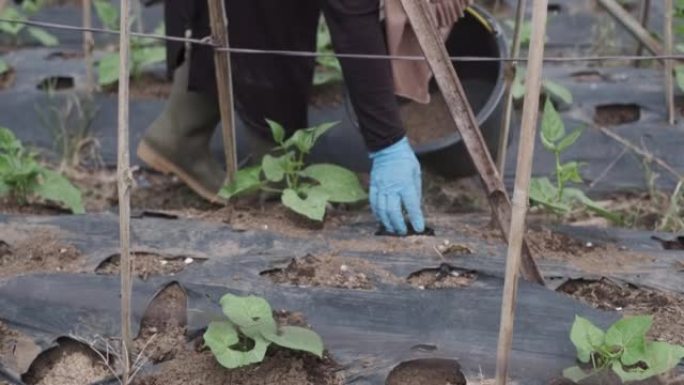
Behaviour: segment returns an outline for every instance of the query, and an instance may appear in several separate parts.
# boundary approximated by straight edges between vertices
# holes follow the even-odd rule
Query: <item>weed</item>
[[[278,326],[274,318],[271,307],[265,299],[255,296],[239,297],[231,294],[227,294],[220,299],[223,312],[227,317],[226,321],[211,322],[204,335],[205,345],[209,347],[219,363],[228,369],[232,369],[262,362],[269,346],[273,344],[289,349],[307,352],[322,358],[324,348],[323,343],[319,335],[313,331],[302,327],[286,326]]]
[[[165,61],[166,59],[166,50],[162,42],[156,39],[148,38],[132,37],[130,41],[130,48],[131,52],[130,59],[131,66],[130,71],[133,79],[138,79],[146,68]],[[116,83],[119,79],[119,56],[118,52],[111,52],[102,57],[99,61],[97,67],[98,75],[98,79],[100,86],[107,86]],[[107,0],[95,0],[94,3],[96,13],[102,24],[107,28],[113,30],[118,30],[119,24],[119,10]],[[160,35],[165,35],[165,28],[162,23],[153,33]]]
[[[55,36],[43,29],[38,27],[28,26],[20,23],[0,22],[0,33],[9,36],[13,45],[20,45],[24,31],[35,41],[44,46],[57,46],[60,42]],[[11,20],[15,20],[19,22],[25,21],[42,8],[43,2],[40,0],[27,1],[22,2],[21,6],[7,6],[0,14],[0,18]]]
[[[21,204],[28,203],[29,199],[34,197],[44,201],[55,202],[69,209],[74,213],[84,213],[81,194],[79,190],[60,174],[41,165],[36,159],[36,155],[26,150],[22,144],[9,129],[0,127],[0,196],[7,196]]]
[[[566,369],[563,374],[566,378],[579,382],[604,370],[611,370],[620,377],[623,382],[639,381],[667,373],[674,369],[684,357],[684,347],[663,342],[648,341],[646,336],[652,325],[653,317],[647,316],[627,317],[615,323],[605,332],[600,329],[587,320],[577,316],[570,332],[570,338],[577,350],[577,358],[583,364],[590,364],[591,368],[588,372],[578,366]]]
[[[317,164],[306,167],[304,161],[319,138],[337,123],[330,123],[311,128],[298,130],[289,138],[285,140],[285,130],[279,123],[268,121],[274,139],[277,145],[271,153],[279,153],[278,157],[268,154],[264,156],[260,165],[240,170],[237,175],[235,182],[223,188],[220,193],[223,198],[227,199],[256,192],[260,190],[281,194],[281,202],[295,212],[317,221],[323,220],[328,202],[339,203],[352,203],[364,200],[367,196],[356,175],[349,170],[332,164]]]
[[[620,223],[622,219],[617,215],[605,209],[589,198],[579,189],[568,187],[567,183],[582,183],[579,163],[575,161],[561,164],[561,154],[574,144],[582,134],[582,129],[577,129],[567,135],[564,123],[551,102],[547,99],[545,104],[540,135],[544,148],[554,154],[555,162],[555,185],[548,177],[533,178],[530,184],[529,190],[530,200],[558,214],[568,214],[577,205],[615,222]]]
[[[317,67],[314,76],[314,85],[318,86],[322,85],[338,83],[343,80],[341,67],[338,59],[332,56],[318,56],[317,61]],[[333,53],[332,42],[331,38],[325,19],[321,17],[318,28],[317,37],[317,53],[328,55]]]

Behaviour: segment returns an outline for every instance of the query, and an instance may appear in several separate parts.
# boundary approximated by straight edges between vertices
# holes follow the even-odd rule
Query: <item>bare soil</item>
[[[440,268],[432,269],[425,269],[410,275],[407,279],[410,285],[419,289],[424,290],[454,288],[462,288],[467,287],[477,280],[478,274],[472,271],[467,271],[453,268],[447,264],[443,264]]]
[[[365,260],[351,257],[331,256],[309,256],[293,259],[288,266],[283,269],[270,270],[262,273],[277,284],[288,284],[303,287],[329,287],[351,289],[370,290],[374,288],[374,280],[378,279],[384,282],[397,282],[397,277]]]
[[[152,276],[172,276],[182,271],[188,266],[197,263],[203,262],[202,260],[181,256],[164,256],[156,254],[139,252],[141,253],[132,253],[133,261],[133,272],[140,278],[145,280]],[[120,255],[114,255],[103,262],[96,270],[96,274],[111,275],[118,275],[120,272]]]
[[[400,108],[401,117],[407,130],[407,135],[411,144],[416,145],[426,144],[438,140],[456,132],[453,121],[450,115],[445,101],[441,93],[436,93],[432,95],[430,104],[409,103],[403,104]]]
[[[46,231],[37,231],[28,238],[9,245],[0,239],[0,278],[30,273],[47,272],[83,272],[84,259],[80,251],[73,246],[60,242],[54,234]]]
[[[654,315],[654,323],[649,336],[655,339],[677,344],[684,344],[684,296],[680,294],[668,294],[663,292],[642,288],[638,288],[631,285],[621,285],[606,279],[598,281],[592,281],[582,280],[570,281],[561,286],[558,290],[597,308],[607,310],[617,310],[627,315]]]
[[[30,369],[22,379],[27,385],[89,385],[96,382],[101,381],[113,376],[101,358],[89,347],[84,344],[68,339],[62,339],[58,341],[59,346],[46,351],[35,360]]]
[[[597,125],[604,126],[615,126],[638,121],[641,115],[641,110],[638,105],[630,104],[613,104],[609,105],[596,106],[594,121]]]
[[[143,73],[137,78],[132,78],[130,85],[130,98],[137,100],[163,99],[167,99],[171,93],[172,83],[164,77],[159,75],[148,73]],[[104,86],[103,91],[110,94],[118,94],[118,83],[116,83],[105,87]]]
[[[40,352],[40,348],[36,345],[32,339],[17,331],[10,328],[2,322],[0,322],[0,360],[7,368],[16,373],[20,373],[26,371]]]
[[[393,369],[388,376],[385,385],[466,385],[466,378],[460,370],[460,366],[457,361],[444,359],[421,359],[419,360],[409,361],[402,363]]]
[[[9,69],[9,70],[1,75],[0,76],[0,90],[5,90],[10,88],[13,86],[15,78],[15,72],[13,69]]]

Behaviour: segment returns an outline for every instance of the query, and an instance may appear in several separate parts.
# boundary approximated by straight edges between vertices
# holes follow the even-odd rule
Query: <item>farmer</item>
[[[211,47],[193,46],[190,51],[183,43],[169,42],[167,46],[167,61],[169,72],[173,71],[173,90],[164,111],[148,129],[138,147],[138,155],[148,166],[161,172],[173,173],[204,199],[215,201],[226,173],[209,152],[209,142],[220,119],[216,86],[213,51]],[[372,161],[370,188],[370,202],[373,213],[389,232],[403,235],[408,233],[403,211],[416,232],[424,232],[424,222],[421,206],[421,172],[419,163],[409,144],[400,118],[391,63],[385,60],[344,59],[340,60],[353,106]],[[336,53],[388,54],[380,16],[380,0],[238,0],[226,2],[231,47],[240,48],[310,51],[316,51],[316,35],[321,9],[326,18]],[[315,64],[312,58],[275,55],[233,54],[232,59],[236,111],[247,125],[251,159],[259,159],[272,145],[265,118],[280,122],[290,134],[295,130],[307,126],[307,110]],[[188,33],[195,39],[211,36],[207,0],[165,0],[166,34],[183,37]],[[437,20],[449,20],[447,8],[462,7],[468,0],[432,0],[442,12],[437,15]],[[400,0],[385,0],[395,4]]]

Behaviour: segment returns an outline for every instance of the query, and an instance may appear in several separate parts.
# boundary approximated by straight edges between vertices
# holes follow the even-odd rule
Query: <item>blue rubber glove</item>
[[[370,204],[375,217],[380,221],[388,232],[400,235],[407,235],[407,228],[402,206],[406,211],[410,222],[416,232],[423,233],[425,225],[421,207],[422,185],[420,165],[406,137],[398,142],[382,150],[370,154],[372,164],[370,186]]]

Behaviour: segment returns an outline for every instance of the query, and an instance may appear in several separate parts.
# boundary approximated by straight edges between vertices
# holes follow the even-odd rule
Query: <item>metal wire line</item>
[[[214,50],[240,54],[253,54],[304,57],[323,57],[380,60],[392,60],[423,61],[427,59],[423,56],[385,55],[342,53],[327,53],[303,51],[281,50],[273,50],[227,47],[220,46],[212,42],[211,37],[207,37],[202,39],[181,37],[144,33],[130,32],[131,36],[136,37],[167,41],[187,43],[212,47]],[[684,55],[655,55],[649,56],[627,55],[596,56],[558,57],[545,57],[543,61],[551,63],[588,62],[605,61],[637,61],[660,60],[684,60]],[[0,22],[20,24],[51,29],[118,35],[120,31],[101,28],[90,28],[45,22],[25,20],[17,20],[0,18]],[[526,62],[528,58],[518,57],[494,57],[461,56],[457,57],[450,57],[450,61],[459,62]]]

